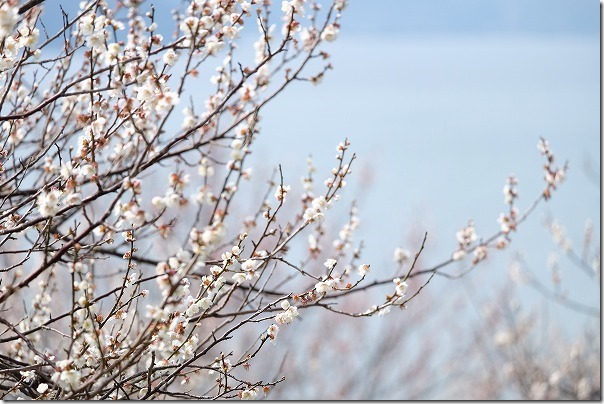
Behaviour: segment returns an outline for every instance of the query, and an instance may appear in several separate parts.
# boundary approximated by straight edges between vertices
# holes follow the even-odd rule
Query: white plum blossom
[[[222,32],[226,38],[231,40],[235,39],[239,37],[239,31],[243,28],[241,27],[236,26],[232,25],[229,25],[231,26],[226,26],[222,28]]]
[[[60,371],[56,372],[51,376],[51,380],[55,383],[57,383],[63,388],[71,390],[75,390],[79,385],[82,377],[82,373],[76,369],[72,360],[67,359],[67,360],[58,361],[56,364]]]
[[[474,257],[473,263],[476,263],[482,260],[483,260],[487,257],[488,249],[485,245],[482,245],[477,247],[474,251]]]
[[[389,313],[390,313],[391,309],[391,306],[386,306],[379,309],[378,314],[379,317],[384,316]]]
[[[359,266],[358,271],[359,275],[364,276],[370,271],[370,265],[368,264],[364,264]]]
[[[180,205],[181,197],[178,193],[174,193],[172,190],[168,190],[166,195],[162,200],[166,207],[172,208],[181,206]]]
[[[504,198],[504,202],[506,205],[510,205],[513,203],[514,199],[518,198],[518,192],[516,188],[518,181],[515,176],[509,176],[503,189]]]
[[[36,389],[36,391],[40,394],[44,394],[49,388],[48,384],[44,383],[40,383]]]
[[[227,358],[221,358],[223,359],[216,357],[211,367],[223,373],[228,373],[232,370],[232,365],[229,359]],[[208,370],[210,375],[215,373],[215,370]]]
[[[208,297],[203,297],[205,298],[202,298],[196,303],[200,309],[205,310],[206,310],[212,306],[213,304],[212,299]]]
[[[339,32],[339,27],[335,24],[329,24],[328,27],[327,25],[321,35],[321,38],[326,41],[333,41],[336,39]]]
[[[331,205],[331,201],[326,201],[325,196],[322,195],[313,199],[311,203],[311,207],[307,208],[304,213],[303,218],[307,221],[311,222],[316,220],[317,221],[322,221],[324,217],[324,213]]]
[[[54,216],[58,213],[61,200],[62,192],[56,189],[54,189],[48,192],[43,192],[38,196],[37,201],[38,209],[42,217],[50,217]]]
[[[325,294],[332,289],[328,282],[322,281],[315,284],[315,290],[320,294]]]
[[[199,19],[196,17],[187,17],[182,22],[179,27],[187,39],[192,39],[195,35],[199,35],[203,36],[206,32],[200,28]]]
[[[506,331],[500,331],[495,335],[494,340],[495,344],[499,346],[507,346],[513,343],[514,339],[514,335],[510,332]]]
[[[6,57],[11,58],[17,56],[17,54],[19,50],[19,44],[12,36],[8,36],[10,37],[5,38],[5,42],[3,51],[3,55]]]
[[[35,371],[31,370],[27,371],[20,371],[21,376],[22,376],[24,384],[25,383],[29,383],[34,380],[35,376],[36,376]]]
[[[18,20],[18,7],[15,5],[11,5],[4,1],[0,9],[0,38],[6,37],[12,34],[14,27]]]
[[[546,139],[540,138],[537,147],[543,155],[551,155],[551,150],[549,142]]]
[[[219,40],[215,37],[210,37],[206,42],[205,46],[205,50],[209,55],[214,56],[216,55],[224,48],[225,44],[224,42]]]
[[[457,250],[452,253],[452,260],[454,261],[458,261],[462,259],[466,256],[466,252],[465,251],[460,249],[461,250]]]
[[[143,109],[148,112],[155,112],[159,114],[165,113],[178,104],[179,100],[178,93],[171,91],[166,84],[164,79],[156,79],[152,77],[148,77],[144,82],[140,83],[139,86],[134,88],[137,101],[143,104]]]
[[[85,36],[90,35],[94,32],[95,26],[94,22],[96,15],[92,13],[88,13],[81,18],[78,23],[79,31],[79,33]]]
[[[558,221],[554,220],[549,224],[550,232],[552,235],[554,242],[559,246],[565,251],[570,251],[572,248],[572,243],[570,239],[565,235],[565,230],[561,224]]]
[[[394,261],[400,265],[401,264],[402,264],[409,259],[411,255],[408,250],[402,249],[404,248],[397,247],[394,251]]]
[[[401,298],[405,297],[407,289],[408,289],[408,285],[406,281],[403,281],[399,278],[395,278],[392,282],[396,284],[395,291],[396,295],[400,297]]]
[[[82,201],[82,197],[80,193],[71,193],[66,196],[63,200],[63,204],[67,206],[74,205],[80,205]]]
[[[163,197],[156,196],[152,198],[151,203],[153,206],[155,208],[159,210],[162,209],[164,209],[167,205]]]
[[[63,164],[62,163],[60,170],[60,174],[63,179],[68,179],[72,177],[73,176],[77,176],[77,169],[74,169],[74,168],[71,162],[67,162]]]
[[[468,226],[463,228],[455,234],[458,242],[462,248],[466,248],[470,246],[477,238],[474,227],[473,221],[469,221]]]
[[[298,311],[296,306],[290,305],[288,301],[283,301],[281,306],[284,311],[276,315],[275,320],[276,324],[288,324],[292,322],[294,318],[298,316]]]
[[[233,274],[232,278],[237,284],[241,284],[245,282],[247,279],[247,274],[243,272],[237,272]]]
[[[186,107],[183,109],[183,113],[184,117],[182,125],[182,129],[189,129],[193,127],[197,121],[197,119],[193,112],[193,111],[190,107]]]
[[[319,243],[316,236],[312,234],[311,233],[308,237],[309,250],[312,252],[316,252],[320,251],[320,248]]]
[[[155,109],[158,114],[162,114],[168,112],[171,108],[179,103],[179,98],[178,93],[171,91],[165,91],[162,93],[157,95],[158,99]]]
[[[39,35],[39,30],[36,28],[24,27],[19,28],[19,35],[18,42],[21,47],[26,47],[31,48],[37,43]]]
[[[178,56],[174,50],[170,49],[164,53],[162,57],[163,62],[167,65],[172,66],[177,62]]]
[[[310,28],[303,28],[300,33],[300,40],[301,38],[303,44],[303,48],[306,50],[310,50],[315,43],[317,39],[317,32],[316,28],[312,27],[308,27]]]
[[[343,11],[346,7],[347,5],[347,0],[336,0],[334,6],[335,9],[339,11]]]
[[[242,270],[248,273],[254,274],[256,269],[261,265],[261,261],[248,259],[249,260],[244,261],[241,265]]]
[[[223,268],[217,265],[214,265],[210,267],[210,273],[216,278],[220,276],[223,271]]]
[[[328,202],[325,198],[325,197],[326,196],[322,195],[321,196],[314,198],[311,203],[313,209],[315,209],[319,211],[323,211],[323,212],[328,209],[331,205],[331,201]]]
[[[257,388],[253,388],[251,389],[247,389],[242,391],[241,394],[241,399],[244,400],[251,400],[255,399],[258,393],[258,389]]]
[[[240,255],[242,251],[240,247],[237,245],[236,245],[231,248],[231,252],[234,256],[238,256]]]
[[[503,213],[501,213],[497,220],[500,225],[501,231],[506,234],[508,233],[516,228],[516,224],[513,218],[514,217],[516,216],[516,213],[513,209],[512,214],[513,216],[511,217]]]
[[[248,167],[241,172],[242,176],[245,180],[251,180],[253,177],[253,169],[252,167]]]
[[[142,209],[135,205],[131,204],[126,207],[123,213],[121,218],[117,225],[119,227],[125,224],[127,226],[137,227],[141,226],[145,223],[146,219],[146,212]]]
[[[308,222],[319,221],[320,221],[324,218],[324,214],[322,212],[315,209],[311,207],[310,207],[305,210],[305,211],[303,215],[303,219]]]
[[[356,217],[356,209],[357,208],[353,207],[349,221],[346,223],[338,233],[340,239],[334,241],[334,245],[339,251],[349,246],[353,238],[353,232],[357,229],[360,221],[357,215]]]
[[[85,164],[81,166],[80,167],[80,175],[84,177],[84,179],[89,179],[93,177],[96,173],[96,169],[90,164]]]
[[[211,307],[212,307],[213,303],[211,298],[207,296],[197,300],[190,295],[185,298],[189,305],[185,311],[185,315],[188,317],[191,317],[197,314],[202,310],[206,310]]]
[[[197,314],[200,310],[199,306],[195,304],[192,304],[186,309],[185,314],[187,317],[191,317]]]
[[[286,17],[290,16],[294,13],[299,16],[304,16],[304,6],[305,0],[291,0],[289,1],[282,1],[281,11],[283,12]]]
[[[242,87],[239,91],[239,93],[241,97],[241,101],[246,102],[254,101],[252,100],[256,97],[256,93],[252,86],[253,85],[247,84],[242,86]]]
[[[227,230],[222,222],[218,222],[206,227],[202,230],[195,228],[192,229],[189,235],[189,242],[193,248],[193,252],[205,257],[211,247],[217,245],[222,239]]]
[[[97,52],[102,53],[106,51],[106,43],[108,36],[107,30],[104,29],[97,31],[87,37],[86,42],[86,46],[87,46]]]
[[[330,270],[332,270],[337,265],[337,261],[334,259],[328,259],[324,262],[324,266]]]
[[[267,335],[273,345],[277,344],[276,343],[276,338],[279,331],[279,329],[278,325],[274,324],[270,324],[272,325],[268,327],[267,331]]]
[[[232,141],[231,146],[232,151],[231,152],[231,158],[233,162],[242,160],[242,159],[245,154],[246,150],[243,146],[243,140],[238,138],[237,138]]]
[[[566,177],[565,171],[562,169],[558,169],[555,174],[554,177],[554,183],[558,184],[562,182],[563,182]]]
[[[105,52],[105,56],[107,64],[110,65],[118,62],[118,58],[120,54],[121,48],[119,43],[111,43],[107,45],[107,52]]]
[[[203,177],[210,177],[214,175],[214,168],[210,163],[208,159],[204,157],[201,160],[198,167],[198,174]]]
[[[279,185],[275,193],[275,197],[279,202],[284,203],[286,198],[286,195],[290,192],[291,188],[289,185],[284,185],[286,186]]]
[[[328,277],[317,283],[316,283],[314,288],[317,292],[318,293],[323,295],[337,288],[337,284],[340,280],[341,279],[337,278]]]

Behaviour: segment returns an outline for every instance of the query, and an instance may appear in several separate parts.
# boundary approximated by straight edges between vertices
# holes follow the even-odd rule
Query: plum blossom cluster
[[[19,21],[18,8],[18,3],[14,1],[5,1],[0,7],[0,41],[3,45],[0,54],[0,75],[5,76],[6,72],[15,66],[19,61],[21,52],[39,59],[42,50],[34,48],[38,43],[40,31],[36,26],[35,17],[30,15],[30,18],[22,19],[21,23],[17,26]],[[11,126],[3,123],[3,129],[7,130]]]
[[[466,253],[471,247],[477,238],[473,221],[470,220],[467,226],[463,228],[456,233],[456,237],[458,244],[457,250],[453,252],[452,259],[456,261],[461,259],[465,257]]]
[[[516,230],[516,221],[518,218],[518,211],[514,204],[519,195],[517,188],[518,181],[515,176],[509,176],[503,189],[504,197],[504,201],[506,205],[509,205],[509,213],[501,213],[498,219],[502,232],[506,235],[512,231]]]
[[[534,315],[520,305],[518,299],[510,299],[508,290],[502,296],[502,301],[498,301],[490,305],[486,319],[488,326],[498,331],[492,337],[494,350],[498,358],[491,366],[499,367],[502,371],[502,381],[506,388],[506,393],[533,400],[550,400],[561,399],[584,400],[595,399],[600,396],[599,365],[592,354],[599,351],[594,333],[588,327],[573,340],[569,341],[552,332],[551,337],[546,344],[540,341],[538,350],[534,338],[538,329],[544,326],[537,322]]]
[[[556,220],[551,220],[549,224],[549,229],[553,239],[556,244],[564,251],[570,251],[572,248],[572,242],[566,235],[564,227]]]
[[[286,379],[250,373],[257,356],[265,354],[277,340],[287,343],[301,311],[314,306],[353,317],[385,314],[393,307],[404,307],[422,289],[409,280],[424,273],[411,265],[408,274],[367,283],[366,279],[385,272],[362,262],[363,242],[354,238],[362,222],[355,202],[337,227],[329,220],[338,220],[339,204],[355,159],[347,139],[337,145],[336,164],[323,182],[316,183],[313,161],[298,188],[280,166],[266,186],[250,163],[265,106],[295,82],[318,84],[332,67],[325,46],[339,37],[345,1],[290,0],[273,7],[270,1],[193,0],[181,3],[154,5],[143,0],[116,2],[108,0],[82,1],[65,14],[52,2],[28,2],[25,6],[13,0],[0,3],[0,228],[0,311],[0,344],[8,348],[0,360],[1,398],[58,399],[199,399],[258,398]],[[360,313],[339,311],[339,301],[355,302],[356,292],[388,285],[387,295],[379,306],[364,302]],[[460,250],[471,252],[476,239],[472,224],[459,235]],[[249,59],[240,49],[249,30],[255,39]],[[64,22],[52,33],[43,21],[47,14]],[[412,254],[401,249],[394,253],[400,267]],[[165,25],[158,16],[172,12],[174,26]],[[309,242],[298,252],[294,243],[301,238]]]
[[[336,290],[339,279],[330,277],[325,277],[325,279],[319,282],[315,285],[315,289],[318,294],[321,295],[327,294],[330,291]]]
[[[251,180],[253,168],[244,166],[254,136],[258,134],[259,109],[294,80],[303,80],[309,60],[328,57],[319,47],[323,41],[332,40],[345,2],[329,3],[319,22],[320,5],[302,0],[293,5],[299,12],[282,15],[291,28],[286,35],[277,36],[269,2],[243,1],[192,1],[174,10],[176,30],[160,26],[155,8],[138,1],[115,7],[111,1],[84,1],[60,30],[40,46],[42,4],[22,6],[13,0],[0,4],[0,66],[4,106],[1,112],[1,144],[12,146],[1,149],[2,203],[0,213],[3,251],[25,251],[2,270],[11,274],[0,286],[3,309],[19,299],[23,289],[37,280],[42,288],[32,301],[33,307],[19,323],[20,334],[7,337],[14,358],[42,366],[18,377],[15,391],[25,383],[31,397],[80,398],[118,398],[132,390],[140,398],[167,394],[153,387],[168,374],[156,367],[177,365],[191,360],[207,340],[198,336],[200,321],[211,322],[212,310],[238,312],[233,301],[240,298],[238,290],[248,283],[255,291],[268,261],[286,250],[285,237],[271,229],[243,246],[244,236],[225,252],[222,245],[230,236],[226,221],[241,179]],[[235,51],[243,29],[249,26],[258,28],[254,60],[237,62]],[[278,380],[251,387],[218,383],[213,398],[231,395],[249,399]],[[205,79],[216,88],[198,105],[183,102],[195,78]],[[29,348],[52,338],[67,341],[43,357],[52,362],[51,370],[43,369],[38,352]],[[72,289],[70,304],[56,304],[49,295],[65,282],[63,266]],[[317,33],[312,45],[303,49],[292,35],[303,30]],[[275,318],[276,323],[290,323],[297,315],[294,305]],[[44,61],[38,59],[47,44],[55,40],[62,45]],[[255,243],[266,243],[273,238],[282,244],[277,252],[255,247]],[[112,374],[134,378],[129,386],[115,385]],[[166,192],[156,193],[160,184],[153,175],[168,177]],[[242,314],[263,300],[247,296]],[[146,318],[136,308],[141,298],[148,298]],[[277,196],[283,205],[291,188],[283,186]],[[175,131],[172,117],[182,111],[181,129]],[[196,154],[198,176],[191,173],[189,159]],[[279,327],[274,323],[267,333],[274,342]],[[326,209],[328,200],[317,198],[315,209]],[[302,19],[304,6],[314,10],[311,19]],[[22,269],[25,262],[35,262],[30,271]],[[155,236],[167,241],[164,245],[155,245]],[[254,230],[257,217],[244,226]],[[187,382],[190,377],[185,371],[178,379]],[[224,161],[220,148],[231,150]],[[42,80],[36,68],[49,72]],[[152,370],[143,377],[141,366]],[[164,174],[163,167],[177,165]],[[192,220],[180,219],[184,211]],[[195,359],[207,363],[205,354]],[[125,367],[116,373],[117,362]],[[270,213],[269,224],[277,219]]]
[[[406,296],[407,288],[408,290],[408,285],[406,281],[403,281],[396,277],[393,281],[395,285],[395,293],[399,300],[404,298]]]
[[[240,284],[246,281],[250,281],[260,277],[260,273],[258,269],[262,264],[262,260],[247,259],[240,264],[241,272],[234,273],[232,277],[234,281]],[[266,251],[260,252],[261,256],[266,256]]]
[[[266,335],[270,340],[272,344],[276,344],[276,340],[279,330],[279,329],[278,325],[274,324],[271,324],[268,328],[266,332]]]
[[[304,220],[309,221],[307,222],[320,221],[324,218],[325,212],[329,207],[332,201],[327,202],[324,196],[322,195],[313,199],[312,198],[311,206],[306,209],[303,216]]]
[[[555,158],[548,141],[542,138],[541,138],[537,146],[541,153],[545,157],[546,161],[544,165],[544,176],[547,186],[543,194],[546,199],[549,199],[553,190],[566,178],[567,164],[566,164],[561,168],[554,165]]]
[[[353,204],[351,208],[349,216],[349,220],[344,225],[338,234],[339,238],[333,241],[333,247],[338,251],[343,251],[349,249],[352,245],[354,241],[354,233],[358,228],[360,224],[360,220],[358,216],[358,210],[356,204]]]
[[[190,232],[189,237],[189,242],[194,253],[199,255],[204,258],[208,256],[211,249],[221,242],[226,232],[226,229],[222,221],[217,221],[202,229],[193,228]]]
[[[37,202],[38,209],[42,217],[53,217],[58,213],[61,207],[80,205],[82,201],[81,189],[81,185],[95,176],[95,168],[90,164],[84,164],[75,168],[71,162],[67,162],[59,168],[50,164],[46,167],[47,172],[55,172],[60,169],[60,174],[63,184],[62,190],[56,187],[52,187],[47,191],[43,191],[38,195]]]
[[[278,324],[288,324],[294,321],[294,320],[298,315],[298,311],[297,307],[292,305],[286,299],[281,303],[281,307],[284,311],[279,313],[275,316],[275,322]],[[276,336],[276,332],[278,329],[278,327],[268,331],[274,336],[270,339],[274,339]]]
[[[514,175],[508,177],[503,189],[504,199],[504,203],[509,206],[508,212],[500,214],[497,220],[500,227],[500,232],[487,240],[481,240],[476,244],[478,237],[476,234],[474,224],[472,220],[469,221],[467,226],[458,231],[456,235],[458,246],[451,256],[452,261],[458,261],[463,259],[469,252],[473,252],[472,266],[486,259],[490,248],[504,249],[508,246],[511,240],[510,233],[516,230],[519,224],[526,219],[528,215],[535,207],[536,203],[523,214],[520,213],[515,203],[519,196],[517,187],[518,181]],[[541,138],[538,144],[538,148],[547,161],[544,167],[546,184],[546,188],[537,202],[542,199],[547,200],[551,197],[551,192],[565,179],[566,165],[562,168],[553,166],[555,158],[548,141]],[[495,241],[493,245],[489,243]]]
[[[283,203],[285,202],[286,196],[289,192],[291,190],[291,186],[287,185],[285,186],[281,185],[280,184],[275,192],[275,197],[278,202]]]

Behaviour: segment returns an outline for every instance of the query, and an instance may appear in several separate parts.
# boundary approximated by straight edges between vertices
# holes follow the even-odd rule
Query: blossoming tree
[[[0,394],[7,398],[80,399],[131,398],[252,398],[266,394],[285,379],[282,375],[251,379],[246,372],[271,343],[289,343],[278,332],[295,326],[301,312],[314,306],[350,317],[382,315],[394,308],[404,308],[436,274],[456,278],[442,269],[470,254],[465,271],[470,271],[494,249],[505,249],[513,232],[564,177],[564,168],[557,168],[546,140],[539,143],[546,160],[546,189],[522,215],[516,208],[516,180],[510,176],[504,191],[509,210],[500,216],[501,232],[479,239],[471,222],[456,235],[460,246],[438,266],[421,269],[416,264],[427,238],[418,241],[414,254],[397,248],[395,276],[367,282],[370,265],[362,261],[362,245],[352,238],[359,221],[354,203],[349,211],[347,224],[329,240],[329,212],[338,203],[355,160],[347,140],[338,144],[335,166],[325,181],[317,184],[312,160],[299,188],[289,183],[279,165],[262,193],[261,202],[253,206],[239,188],[254,174],[247,161],[260,130],[263,107],[295,82],[319,83],[331,67],[324,44],[336,40],[346,2],[284,1],[275,8],[269,0],[191,0],[172,6],[173,27],[161,27],[168,10],[137,0],[84,0],[77,10],[67,10],[50,1],[0,1]],[[358,291],[391,285],[382,298],[355,312],[338,309],[337,302],[355,299]],[[250,35],[256,36],[250,61],[240,49]],[[192,89],[199,82],[211,84],[204,99]],[[246,209],[235,204],[244,197]],[[300,245],[303,253],[291,252]]]

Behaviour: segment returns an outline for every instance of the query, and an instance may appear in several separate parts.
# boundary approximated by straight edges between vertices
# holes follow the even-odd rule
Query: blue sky
[[[382,0],[369,2],[358,0],[350,0],[344,19],[345,28],[349,33],[367,35],[388,33],[396,35],[407,34],[435,35],[470,34],[501,34],[574,35],[599,35],[599,0],[422,0]]]
[[[344,14],[344,34],[349,35],[361,35],[366,36],[387,34],[396,36],[414,34],[428,35],[483,34],[546,35],[576,35],[599,36],[599,12],[600,4],[598,0],[423,0],[378,0],[374,1],[350,0]],[[53,12],[59,4],[73,16],[80,2],[73,1],[47,0],[45,6],[48,11]],[[160,13],[156,16],[162,25],[171,22],[170,12]],[[167,9],[168,2],[160,1],[155,4],[158,10]],[[274,1],[275,9],[280,7],[280,1]],[[54,22],[59,24],[60,20]]]

